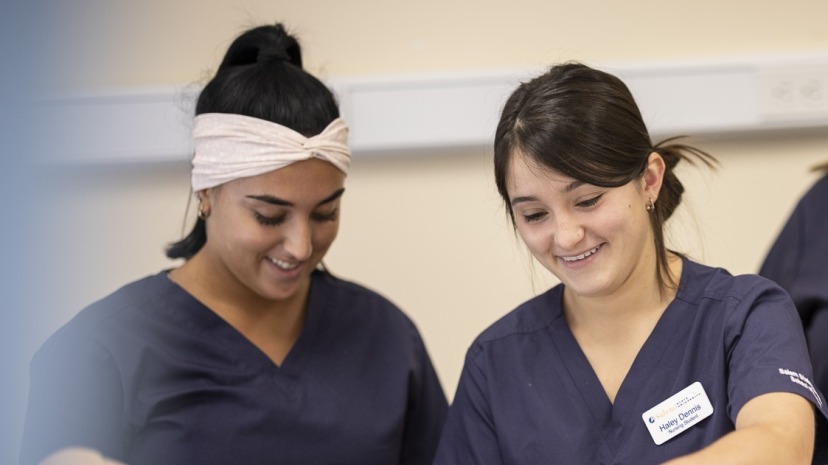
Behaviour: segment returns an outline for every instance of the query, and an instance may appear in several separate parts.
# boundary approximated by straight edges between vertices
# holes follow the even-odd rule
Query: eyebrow
[[[513,206],[520,203],[525,202],[537,201],[537,198],[533,196],[522,196],[520,197],[516,197],[512,199],[510,203]]]
[[[566,186],[563,190],[564,193],[568,193],[571,192],[581,186],[587,183],[583,182],[585,181],[575,180]]]
[[[295,204],[286,200],[270,195],[248,195],[247,198],[253,199],[279,206],[291,207],[295,206]],[[340,188],[332,194],[318,203],[317,202],[317,207],[334,201],[343,195],[345,188]]]
[[[525,202],[529,202],[536,201],[538,197],[532,196],[522,196],[513,198],[509,204],[514,205]],[[565,186],[562,193],[567,193],[571,192],[581,186],[587,183],[583,181],[576,180]]]

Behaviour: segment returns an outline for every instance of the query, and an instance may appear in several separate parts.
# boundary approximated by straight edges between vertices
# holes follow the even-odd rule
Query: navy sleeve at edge
[[[406,420],[402,456],[402,465],[431,465],[442,430],[448,408],[448,403],[441,385],[422,340],[418,334],[415,338],[418,358],[418,370],[412,377],[410,384],[411,395]]]
[[[730,387],[731,417],[734,422],[740,410],[749,400],[762,394],[773,392],[791,392],[801,395],[811,402],[822,416],[826,415],[825,399],[814,386],[811,367],[801,323],[791,300],[783,290],[763,279],[743,296],[733,299],[733,312],[726,337],[732,342],[729,358],[730,371],[728,383]]]
[[[51,453],[66,447],[79,446],[93,448],[114,459],[122,459],[124,454],[123,393],[120,375],[110,355],[106,350],[90,340],[54,336],[36,354],[31,364],[30,389],[20,461],[21,465],[34,465]]]
[[[434,465],[463,465],[467,464],[484,465],[500,465],[502,461],[493,419],[489,407],[486,376],[484,371],[478,364],[482,349],[478,346],[473,346],[467,356],[454,400],[450,409]]]

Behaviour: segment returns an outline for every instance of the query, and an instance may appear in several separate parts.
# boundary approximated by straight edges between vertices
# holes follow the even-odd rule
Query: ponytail
[[[677,288],[678,284],[670,272],[667,262],[667,250],[664,238],[663,225],[669,219],[680,204],[684,190],[684,186],[673,171],[680,161],[684,160],[695,166],[698,160],[711,169],[715,169],[718,164],[717,159],[708,153],[692,146],[673,142],[686,136],[675,136],[662,141],[655,145],[653,151],[659,154],[665,162],[665,169],[661,189],[654,210],[650,216],[654,238],[657,258],[656,263],[656,271],[659,278],[659,287],[662,294],[666,291],[666,287]]]
[[[828,162],[824,162],[812,167],[811,170],[813,172],[828,172]]]
[[[655,145],[653,150],[661,156],[665,163],[666,169],[657,207],[665,222],[671,216],[680,203],[684,188],[682,184],[675,174],[674,169],[679,162],[683,160],[694,165],[699,161],[711,169],[715,169],[718,163],[715,157],[704,151],[689,145],[673,142],[687,136],[675,136],[662,141]]]

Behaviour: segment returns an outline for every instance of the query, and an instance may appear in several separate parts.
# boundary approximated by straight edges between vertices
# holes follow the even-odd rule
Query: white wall
[[[68,11],[51,10],[52,24],[62,24],[46,41],[43,52],[54,58],[53,89],[58,92],[194,84],[207,79],[235,34],[258,22],[284,21],[303,40],[307,68],[324,78],[526,68],[568,59],[620,63],[688,58],[700,60],[761,55],[828,51],[828,3],[821,1],[638,1],[631,2],[489,1],[469,0],[404,2],[384,0],[326,1],[144,1],[123,5],[80,0]],[[554,282],[539,267],[536,274],[508,226],[493,184],[489,147],[396,156],[356,158],[348,181],[340,236],[326,261],[335,272],[379,290],[403,307],[420,327],[449,396],[453,395],[466,347],[477,333],[520,302]],[[173,265],[163,257],[162,246],[180,236],[189,191],[187,164],[169,162],[141,166],[81,168],[44,173],[43,181],[60,193],[39,207],[51,240],[44,244],[44,276],[51,291],[36,298],[38,323],[23,353],[29,353],[55,328],[82,307],[128,281]],[[736,134],[692,140],[719,157],[723,166],[715,173],[682,168],[687,202],[673,224],[675,243],[695,257],[738,273],[754,272],[796,199],[816,177],[807,168],[828,158],[828,130],[793,130],[784,132]]]

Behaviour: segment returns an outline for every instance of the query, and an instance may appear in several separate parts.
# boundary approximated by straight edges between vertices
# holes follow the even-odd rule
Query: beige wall
[[[86,0],[84,19],[77,17],[58,38],[60,91],[191,84],[210,75],[233,36],[254,23],[282,20],[303,40],[308,68],[324,78],[355,76],[529,68],[563,59],[615,63],[828,51],[828,3],[821,1],[653,1],[618,2],[492,1],[469,0],[404,2],[391,0],[317,1],[146,1],[117,6]],[[326,262],[336,273],[375,288],[399,304],[419,325],[449,396],[453,396],[465,350],[475,335],[511,308],[553,282],[540,267],[535,274],[507,224],[492,181],[489,147],[459,151],[356,159],[348,181],[340,236]],[[126,282],[175,264],[164,259],[161,247],[179,237],[189,194],[187,165],[170,163],[155,165],[62,170],[44,178],[61,193],[43,206],[43,215],[60,230],[44,247],[56,294],[40,297],[42,319],[27,351],[84,305]],[[754,272],[796,199],[816,177],[807,168],[828,158],[828,130],[811,130],[698,138],[694,142],[721,158],[722,166],[716,173],[682,168],[688,195],[672,229],[675,244],[698,259],[739,273]],[[54,11],[54,20],[71,16],[75,13]]]

